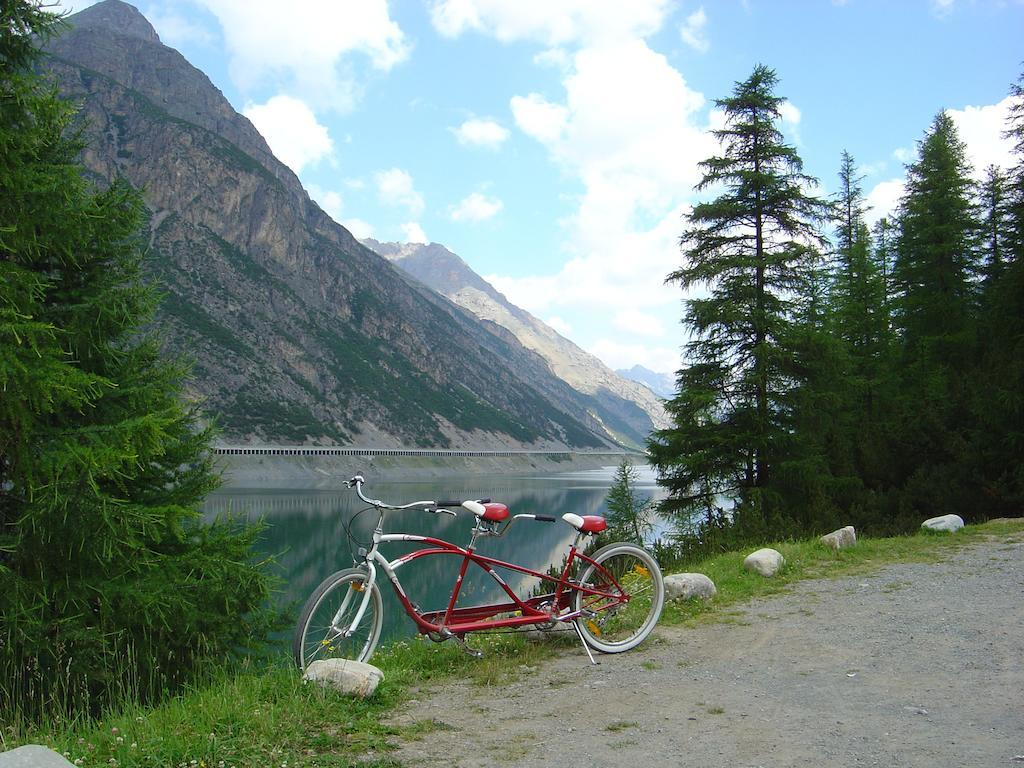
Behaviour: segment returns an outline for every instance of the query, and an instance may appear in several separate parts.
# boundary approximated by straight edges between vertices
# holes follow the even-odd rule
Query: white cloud
[[[361,54],[378,70],[387,71],[407,57],[409,48],[403,33],[396,22],[390,18],[386,0],[360,0],[356,2],[337,2],[333,0],[309,0],[284,6],[277,0],[196,0],[216,16],[221,25],[230,63],[231,77],[242,91],[249,92],[272,82],[320,105],[342,111],[352,109],[359,89],[351,65],[351,54]]]
[[[571,335],[573,330],[571,324],[559,316],[551,316],[544,320],[544,322],[558,333],[567,337]]]
[[[901,147],[894,150],[892,154],[897,161],[905,165],[911,163],[915,160],[916,154],[915,150],[913,148]]]
[[[263,105],[248,104],[243,111],[263,136],[276,156],[297,174],[308,166],[318,164],[322,159],[333,159],[333,142],[329,136],[327,128],[318,122],[314,113],[303,101],[286,95],[276,95]]]
[[[568,111],[564,106],[549,102],[538,93],[532,93],[525,97],[515,96],[510,101],[510,106],[517,126],[527,134],[543,143],[549,143],[557,141],[561,136],[566,126]]]
[[[347,229],[358,239],[366,239],[374,236],[374,228],[368,223],[363,220],[356,218],[352,218],[338,222]]]
[[[548,0],[439,0],[431,7],[431,19],[438,32],[447,37],[456,37],[468,31],[485,33],[503,42],[534,41],[550,47],[573,44],[583,44],[648,36],[660,30],[671,8],[670,0],[559,0],[555,2]]]
[[[883,217],[892,217],[896,212],[905,191],[905,183],[903,177],[892,179],[878,183],[867,193],[865,201],[869,209],[864,218],[870,227]]]
[[[416,222],[410,222],[400,225],[404,235],[404,242],[413,243],[429,244],[430,240],[426,235],[420,224]]]
[[[326,189],[311,183],[305,183],[305,187],[311,198],[317,202],[323,210],[337,222],[341,222],[341,216],[343,208],[343,200],[341,196],[338,192]]]
[[[779,105],[779,110],[780,116],[783,122],[788,123],[795,126],[800,124],[802,116],[801,111],[788,100],[782,101]]]
[[[973,167],[974,179],[983,179],[988,165],[995,165],[1008,168],[1014,164],[1013,141],[1002,134],[1006,129],[1013,97],[1009,96],[996,104],[984,106],[966,106],[963,110],[949,109],[948,113],[954,122],[961,140],[966,143],[968,158]]]
[[[784,101],[779,104],[779,113],[784,127],[786,128],[796,144],[801,144],[801,136],[799,128],[802,116],[801,111],[789,101]]]
[[[661,337],[665,335],[665,329],[660,319],[649,313],[631,307],[616,312],[613,321],[615,327],[633,334],[651,337]]]
[[[464,122],[457,128],[452,130],[460,144],[476,146],[492,149],[497,149],[509,136],[509,131],[494,120],[488,119],[472,118]]]
[[[947,18],[952,12],[955,5],[955,0],[931,0],[931,7],[933,14],[939,18]]]
[[[571,64],[571,57],[565,49],[559,48],[552,48],[536,54],[533,58],[533,63],[539,66],[545,66],[552,67],[563,70],[567,69]]]
[[[425,207],[422,195],[415,189],[413,179],[409,173],[399,168],[394,168],[378,172],[374,176],[379,199],[386,204],[403,206],[407,207],[412,215],[418,217],[423,211]]]
[[[486,196],[478,192],[474,192],[466,197],[450,210],[450,216],[453,221],[461,222],[465,221],[472,222],[484,221],[493,217],[503,209],[503,202],[499,199]]]
[[[710,42],[706,35],[707,17],[702,5],[698,10],[689,15],[679,31],[684,42],[699,53],[706,53],[710,48]]]
[[[180,47],[192,43],[209,46],[215,42],[215,35],[208,29],[184,16],[177,9],[152,6],[146,10],[145,15],[156,30],[163,43],[175,47]]]

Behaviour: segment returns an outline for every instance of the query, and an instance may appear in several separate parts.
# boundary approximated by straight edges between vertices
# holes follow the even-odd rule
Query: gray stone
[[[26,745],[15,749],[0,753],[0,768],[74,768],[73,764],[59,754],[42,745]]]
[[[928,530],[948,532],[954,532],[964,527],[964,521],[959,515],[952,514],[942,516],[933,518],[927,520],[922,523],[921,527]]]
[[[708,576],[700,573],[678,573],[665,576],[664,581],[666,599],[674,600],[687,600],[697,598],[708,600],[714,597],[717,593],[716,586]]]
[[[781,568],[785,563],[784,558],[780,552],[770,548],[762,548],[752,553],[745,558],[743,566],[747,571],[755,571],[763,576],[768,577],[774,576]]]
[[[370,696],[384,677],[380,669],[372,665],[361,662],[342,659],[326,659],[312,662],[305,671],[304,680],[329,686],[343,693],[350,694],[363,698]]]
[[[854,526],[847,526],[825,535],[820,538],[821,542],[832,549],[837,550],[850,547],[856,544],[856,535]]]

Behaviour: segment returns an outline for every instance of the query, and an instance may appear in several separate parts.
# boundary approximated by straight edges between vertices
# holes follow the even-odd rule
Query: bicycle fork
[[[364,583],[362,590],[362,600],[356,613],[349,625],[342,633],[345,638],[351,637],[357,630],[366,610],[376,578],[376,570],[372,562],[367,561],[368,578]],[[353,592],[358,590],[350,589],[332,620],[331,624],[332,628],[336,627],[338,622],[347,609]]]

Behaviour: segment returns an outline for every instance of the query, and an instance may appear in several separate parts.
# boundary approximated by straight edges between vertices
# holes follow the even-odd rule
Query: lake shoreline
[[[553,453],[530,453],[507,456],[376,456],[312,455],[217,455],[216,462],[224,477],[223,488],[280,489],[301,488],[330,490],[344,487],[344,482],[357,474],[363,475],[368,481],[411,482],[461,475],[492,475],[517,476],[590,470],[618,466],[623,454]],[[641,456],[630,457],[634,463],[643,463]]]

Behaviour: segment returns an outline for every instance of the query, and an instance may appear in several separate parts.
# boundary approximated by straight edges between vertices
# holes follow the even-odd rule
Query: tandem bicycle
[[[361,512],[375,511],[377,520],[369,547],[358,547],[356,566],[335,572],[322,581],[306,601],[294,633],[293,650],[296,663],[303,671],[315,660],[338,658],[365,662],[370,659],[381,637],[384,610],[380,587],[381,573],[391,584],[399,602],[420,633],[437,642],[452,640],[473,656],[483,655],[466,644],[466,635],[476,632],[512,631],[532,628],[551,631],[561,625],[573,627],[592,663],[597,663],[590,649],[612,654],[634,648],[650,634],[660,617],[664,601],[664,582],[656,560],[645,549],[630,543],[611,543],[587,553],[595,538],[608,528],[604,517],[563,513],[561,520],[576,530],[562,565],[546,573],[484,555],[476,550],[479,539],[504,536],[518,521],[557,523],[554,516],[534,514],[511,514],[507,506],[489,499],[424,501],[395,505],[364,495],[364,478],[358,475],[346,482],[367,506]],[[446,606],[435,610],[423,610],[410,599],[398,576],[402,568],[415,560],[451,556],[462,560]],[[428,513],[456,516],[458,509],[472,514],[474,521],[468,545],[463,547],[438,538],[416,534],[386,532],[385,524],[388,512],[418,509]],[[462,584],[471,566],[482,570],[499,586],[502,596],[497,602],[468,606],[458,606]],[[499,571],[525,574],[540,580],[539,594],[520,595],[510,587]],[[419,549],[390,560],[380,552],[380,545],[399,542],[419,544]],[[352,539],[348,521],[346,533]]]

